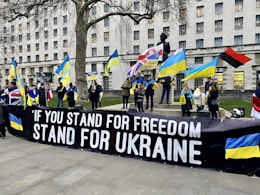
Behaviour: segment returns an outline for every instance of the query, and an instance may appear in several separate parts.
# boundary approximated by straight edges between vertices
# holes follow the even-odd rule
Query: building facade
[[[119,90],[122,82],[127,77],[124,73],[129,67],[135,63],[138,55],[148,48],[157,44],[160,40],[159,35],[163,32],[168,35],[167,40],[170,44],[172,53],[179,48],[186,48],[187,62],[187,68],[192,68],[208,62],[221,53],[228,47],[232,47],[236,51],[245,54],[253,60],[235,69],[224,61],[219,60],[216,73],[220,90],[254,90],[257,82],[260,78],[260,0],[232,0],[228,1],[220,0],[209,1],[203,0],[181,0],[177,11],[169,7],[155,15],[153,19],[143,20],[138,24],[126,17],[112,16],[92,26],[88,33],[87,42],[88,40],[86,64],[86,72],[98,71],[99,75],[98,82],[102,84],[106,90]],[[12,57],[16,58],[19,65],[22,77],[30,84],[36,82],[35,76],[37,72],[54,72],[65,56],[69,53],[71,60],[72,70],[74,65],[75,57],[75,13],[73,2],[66,0],[54,9],[44,8],[41,15],[27,19],[21,18],[10,23],[4,23],[0,29],[1,39],[1,47],[0,66],[2,77],[2,84],[8,76]],[[108,57],[116,48],[120,54],[121,66],[110,68],[109,77],[103,76],[105,63]],[[97,17],[101,14],[109,12],[111,8],[107,4],[99,3],[92,8],[91,17]],[[183,73],[175,74],[176,89],[181,89]],[[194,88],[204,83],[205,79],[194,79],[189,81],[190,86]],[[141,3],[136,0],[133,4],[133,11],[139,11]],[[72,71],[72,82],[75,82],[75,73]],[[58,81],[54,76],[53,82],[55,87]],[[164,0],[164,4],[172,2]]]

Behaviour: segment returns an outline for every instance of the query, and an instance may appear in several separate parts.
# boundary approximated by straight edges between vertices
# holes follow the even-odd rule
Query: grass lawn
[[[220,103],[220,107],[228,111],[233,112],[231,111],[235,108],[242,107],[245,109],[245,117],[250,117],[250,116],[252,105],[251,101],[237,100],[221,100]],[[122,103],[122,99],[121,97],[117,97],[109,98],[107,97],[102,99],[102,107],[107,106],[118,104],[120,104]],[[91,109],[91,102],[78,102],[75,104],[79,104],[82,106],[87,109]],[[57,102],[57,98],[53,98],[48,104],[49,107],[56,107]],[[133,98],[129,98],[129,102],[132,103],[133,103]],[[68,105],[67,101],[64,101],[65,105],[65,107],[68,107]]]

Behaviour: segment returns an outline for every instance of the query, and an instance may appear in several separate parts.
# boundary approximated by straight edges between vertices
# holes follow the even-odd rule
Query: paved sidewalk
[[[84,151],[62,147],[46,145],[38,143],[34,143],[20,138],[15,137],[7,133],[6,139],[0,139],[0,164],[1,168],[0,175],[0,195],[7,195],[15,194],[20,195],[87,195],[91,194],[112,195],[134,195],[138,194],[143,195],[159,194],[164,195],[240,195],[260,195],[260,178],[249,177],[244,175],[230,174],[211,170],[168,165],[115,156]]]

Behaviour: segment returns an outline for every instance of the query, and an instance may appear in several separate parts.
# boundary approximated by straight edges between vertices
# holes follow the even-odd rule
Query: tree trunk
[[[75,69],[75,84],[78,90],[78,96],[80,100],[87,100],[87,87],[86,76],[85,71],[86,73],[85,67],[87,40],[87,33],[88,29],[86,29],[86,25],[85,23],[86,21],[84,17],[86,17],[82,12],[78,12],[77,14],[76,27],[76,50]]]

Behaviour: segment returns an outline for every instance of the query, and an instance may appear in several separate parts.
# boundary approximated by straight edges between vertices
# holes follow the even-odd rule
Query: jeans
[[[172,88],[169,88],[163,87],[163,90],[160,103],[163,103],[163,100],[166,92],[167,105],[168,103],[169,105],[169,103],[170,89]]]
[[[61,105],[62,109],[64,106],[64,104],[63,99],[62,99],[58,97],[58,101],[57,106],[59,109],[61,103]]]
[[[123,98],[123,108],[128,108],[128,102],[129,96],[122,96]]]
[[[146,109],[150,108],[149,107],[149,96],[151,100],[151,111],[153,108],[153,102],[154,104],[153,99],[153,95],[146,95]]]

